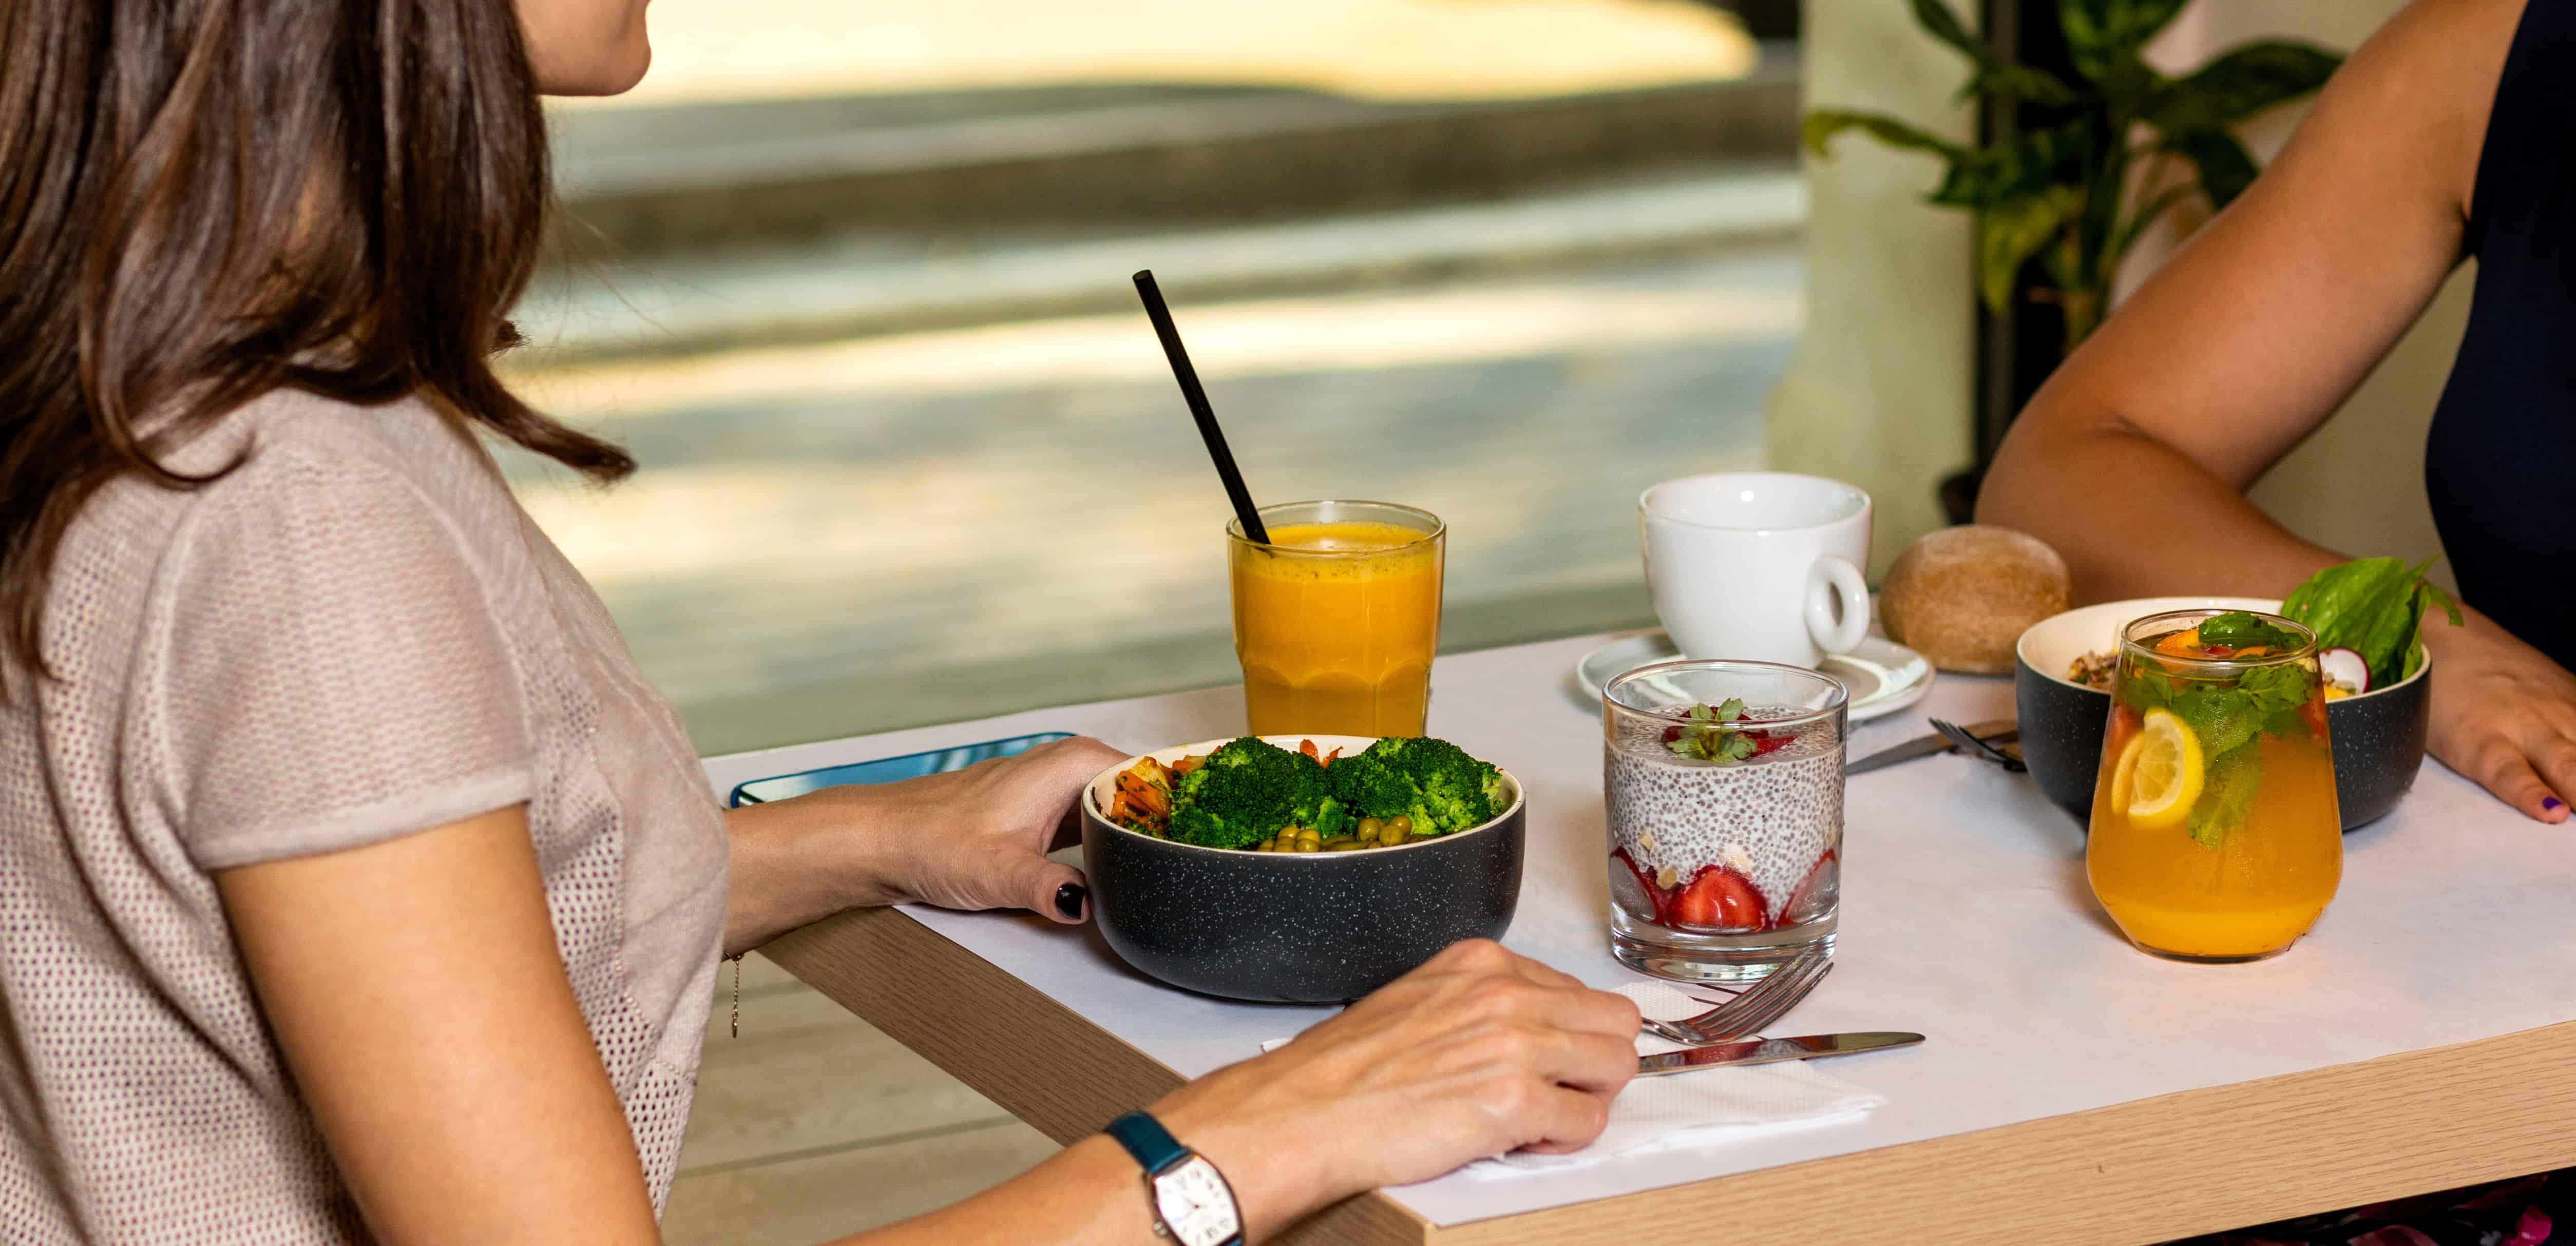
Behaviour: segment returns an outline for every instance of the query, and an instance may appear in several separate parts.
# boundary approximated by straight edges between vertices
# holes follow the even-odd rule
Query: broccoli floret
[[[1339,811],[1332,802],[1323,771],[1310,759],[1247,736],[1224,745],[1181,779],[1174,792],[1169,834],[1173,839],[1209,847],[1244,849],[1276,835],[1285,826],[1315,824],[1299,818],[1318,819]]]
[[[1421,801],[1421,794],[1412,780],[1375,753],[1384,742],[1369,751],[1336,760],[1326,771],[1333,795],[1342,807],[1358,817],[1388,818],[1410,814]]]
[[[1373,760],[1405,781],[1419,794],[1410,813],[1417,827],[1443,833],[1466,829],[1492,819],[1498,811],[1501,786],[1497,769],[1444,740],[1388,738],[1373,744],[1358,760]]]

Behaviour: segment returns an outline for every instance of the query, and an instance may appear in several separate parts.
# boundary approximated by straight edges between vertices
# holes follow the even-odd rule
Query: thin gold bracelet
[[[741,978],[743,954],[735,954],[725,958],[733,966],[733,983],[731,1017],[731,1036],[738,1039],[740,1031]]]

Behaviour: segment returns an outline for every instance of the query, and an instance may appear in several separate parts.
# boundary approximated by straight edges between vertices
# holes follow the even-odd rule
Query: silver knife
[[[1956,747],[1944,736],[1934,733],[1896,746],[1846,764],[1846,775],[1856,775],[1952,750]],[[1970,725],[1969,732],[1990,743],[2001,745],[2018,741],[2017,726],[2008,721]]]
[[[1924,1034],[1893,1032],[1849,1032],[1844,1033],[1723,1043],[1640,1057],[1636,1075],[1651,1076],[1686,1072],[1711,1067],[1751,1065],[1845,1055],[1910,1046],[1925,1042]]]

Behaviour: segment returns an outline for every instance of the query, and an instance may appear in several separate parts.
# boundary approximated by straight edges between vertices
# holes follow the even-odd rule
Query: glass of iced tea
[[[2114,922],[2141,949],[2163,957],[2204,962],[2248,961],[2278,954],[2312,926],[2337,892],[2342,867],[2342,841],[2331,750],[2313,632],[2282,617],[2243,611],[2191,610],[2154,615],[2126,625],[2113,679],[2111,712],[2090,823],[2086,868],[2093,892]]]
[[[1300,733],[1406,737],[1424,735],[1430,671],[1438,640],[1446,528],[1436,516],[1422,510],[1379,502],[1317,501],[1264,507],[1259,513],[1270,541],[1250,541],[1238,520],[1227,525],[1236,646],[1244,675],[1250,732],[1256,736]]]

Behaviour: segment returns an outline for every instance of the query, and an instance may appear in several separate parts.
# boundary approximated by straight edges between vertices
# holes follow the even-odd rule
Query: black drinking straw
[[[1269,538],[1221,430],[1164,299],[1150,270],[1140,270],[1132,277],[1189,408],[1246,536],[1256,544],[1269,545]]]

